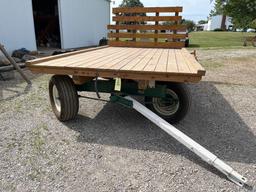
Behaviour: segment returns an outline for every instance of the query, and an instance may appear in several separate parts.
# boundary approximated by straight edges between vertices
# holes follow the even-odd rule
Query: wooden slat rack
[[[112,31],[107,35],[110,39],[109,45],[119,47],[137,47],[160,48],[181,48],[185,46],[185,42],[186,34],[180,34],[177,32],[186,30],[186,26],[180,24],[182,19],[183,18],[179,15],[182,11],[182,7],[150,7],[146,8],[142,7],[137,7],[135,8],[114,8],[112,12],[116,15],[112,19],[117,23],[114,25],[109,25],[108,29]],[[172,22],[172,25],[163,25],[165,21]]]

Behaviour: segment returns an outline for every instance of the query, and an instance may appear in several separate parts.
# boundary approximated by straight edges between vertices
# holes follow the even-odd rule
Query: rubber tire
[[[149,109],[168,122],[172,124],[176,124],[179,122],[184,119],[184,118],[187,114],[190,108],[191,100],[191,96],[189,91],[186,85],[179,83],[169,83],[167,84],[163,82],[164,83],[159,82],[161,83],[156,83],[162,85],[166,85],[168,89],[170,89],[176,93],[179,99],[180,104],[178,109],[177,112],[172,115],[168,116],[161,114],[156,110],[155,109],[153,103],[152,105],[153,98],[151,97],[145,97],[145,106]]]
[[[58,119],[62,122],[72,120],[77,116],[79,108],[79,101],[77,91],[75,85],[73,81],[69,76],[65,75],[54,75],[51,79],[49,83],[49,90],[50,102],[54,113]],[[61,106],[60,113],[57,109],[54,102],[53,95],[53,89],[54,85],[55,85],[58,91]]]

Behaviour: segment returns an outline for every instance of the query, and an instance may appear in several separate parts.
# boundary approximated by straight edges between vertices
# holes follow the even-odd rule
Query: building
[[[40,47],[53,47],[65,49],[97,45],[100,39],[107,36],[107,26],[110,22],[110,0],[30,0],[0,0],[0,43],[4,44],[9,53],[16,49],[25,48],[29,50],[36,50]]]
[[[208,24],[197,24],[195,28],[195,31],[207,31],[208,28]]]
[[[207,31],[211,31],[216,29],[220,29],[222,25],[223,18],[223,16],[225,20],[224,23],[225,21],[225,26],[226,30],[228,30],[232,28],[233,26],[232,22],[232,18],[227,16],[226,15],[226,19],[223,15],[216,15],[218,16],[214,16],[209,19],[208,24]]]

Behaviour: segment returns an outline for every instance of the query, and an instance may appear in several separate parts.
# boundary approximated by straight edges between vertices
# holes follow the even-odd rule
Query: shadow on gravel
[[[25,82],[17,72],[12,71],[10,72],[5,72],[4,75],[5,73],[4,79],[0,79],[0,101],[8,101],[16,98],[20,96],[25,95],[30,92],[31,89],[33,85],[28,85],[26,84],[26,86],[20,85],[23,83],[25,83]],[[40,75],[35,75],[30,72],[26,71],[25,71],[29,79],[32,80],[36,78],[40,77]],[[7,76],[9,77],[7,78],[6,76]],[[5,74],[9,74],[7,75]]]
[[[212,83],[204,82],[197,85],[190,85],[192,96],[192,105],[191,110],[185,120],[175,126],[225,161],[247,163],[256,163],[256,155],[255,151],[256,145],[256,138],[247,125],[243,121]],[[191,152],[180,144],[170,136],[154,125],[138,113],[133,110],[122,107],[116,104],[106,104],[103,110],[93,119],[89,119],[85,117],[79,116],[77,120],[65,124],[70,128],[80,133],[78,140],[80,142],[87,142],[140,150],[155,151],[182,155],[189,159],[214,172],[216,171],[209,167]]]
[[[14,85],[10,87],[8,86],[9,87],[4,87],[4,88],[0,86],[0,101],[8,101],[16,98],[20,96],[25,95],[31,90],[32,86],[33,85],[26,85],[26,87],[24,88]],[[9,92],[9,95],[8,96],[4,96],[3,91]]]

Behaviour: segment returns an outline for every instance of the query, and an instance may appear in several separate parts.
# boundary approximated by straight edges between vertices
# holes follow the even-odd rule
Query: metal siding
[[[110,21],[110,2],[105,0],[78,0],[74,1],[66,0],[59,0],[60,16],[61,29],[62,39],[62,48],[71,48],[88,46],[97,45],[100,39],[107,36],[107,25]]]
[[[23,48],[23,47],[30,50],[36,50],[36,42],[35,38],[34,25],[32,7],[32,0],[0,0],[0,43],[4,44],[6,48],[9,53],[16,49]]]

